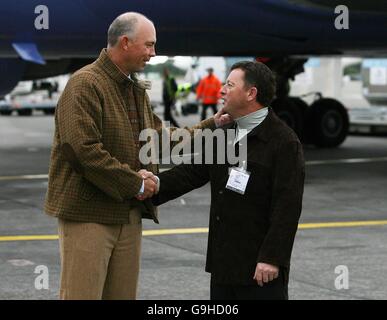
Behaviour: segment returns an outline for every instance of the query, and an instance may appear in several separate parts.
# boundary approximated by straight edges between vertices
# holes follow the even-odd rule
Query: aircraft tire
[[[316,101],[312,104],[308,110],[306,118],[306,134],[311,138],[311,142],[318,147],[329,148],[336,147],[343,143],[348,134],[349,126],[349,119],[347,111],[339,101],[329,98],[324,98]]]

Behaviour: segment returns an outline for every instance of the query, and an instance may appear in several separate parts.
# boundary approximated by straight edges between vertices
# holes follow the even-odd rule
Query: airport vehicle
[[[21,116],[31,116],[34,110],[42,111],[46,114],[50,115],[55,113],[55,109],[60,95],[58,91],[58,82],[46,80],[44,81],[22,81],[7,95],[1,100],[0,107],[0,115],[10,115],[14,112]]]
[[[356,108],[349,110],[351,130],[355,132],[371,133],[386,132],[387,130],[387,59],[372,59],[365,59],[362,61],[361,74],[362,74],[363,94],[369,105],[361,108]]]
[[[172,0],[156,2],[152,0],[69,0],[64,3],[53,0],[46,0],[43,6],[39,0],[10,1],[4,0],[1,7],[2,25],[0,32],[0,71],[8,76],[0,78],[0,96],[6,94],[21,80],[37,79],[71,72],[95,59],[102,47],[106,46],[106,31],[110,22],[119,14],[130,10],[141,12],[153,20],[157,28],[157,53],[163,55],[256,56],[277,73],[278,91],[273,107],[277,114],[293,128],[304,141],[323,147],[339,146],[344,140],[348,131],[348,115],[343,105],[337,99],[320,97],[309,106],[298,97],[289,97],[288,82],[302,71],[307,55],[364,55],[381,56],[387,52],[387,30],[385,26],[387,19],[387,2],[375,0],[362,1],[352,0],[238,0],[186,1]]]

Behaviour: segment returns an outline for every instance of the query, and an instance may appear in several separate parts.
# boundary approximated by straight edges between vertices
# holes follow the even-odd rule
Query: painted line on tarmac
[[[315,223],[303,223],[298,225],[298,229],[309,229],[332,228],[357,227],[372,226],[378,226],[387,225],[387,220],[372,220],[368,221],[357,221],[337,222]],[[208,233],[208,228],[204,227],[198,228],[189,228],[167,229],[163,229],[143,230],[142,235],[145,236],[158,236],[165,235],[188,234],[193,234]],[[45,240],[58,240],[58,235],[15,235],[13,236],[0,236],[0,242],[22,241]]]
[[[375,158],[358,158],[342,159],[324,160],[308,161],[307,160],[306,165],[317,165],[336,164],[345,164],[362,163],[379,162],[383,162],[387,161],[387,157],[377,157]]]
[[[208,233],[208,228],[190,228],[168,229],[163,229],[143,230],[142,233],[143,236],[153,236],[168,235],[185,234],[189,234]],[[0,236],[0,242],[13,241],[22,241],[43,240],[57,240],[59,235],[16,235],[14,236]]]
[[[0,242],[19,241],[24,241],[43,240],[58,240],[58,235],[18,235],[14,236],[0,236]]]
[[[143,230],[142,234],[144,235],[142,236],[153,236],[166,235],[185,234],[187,234],[208,233],[208,228],[202,227],[204,228],[189,228],[169,229],[162,229],[156,230],[158,229],[148,230]]]
[[[379,157],[375,158],[356,158],[344,159],[322,160],[316,160],[306,161],[306,166],[319,165],[342,164],[364,163],[377,162],[383,162],[387,161],[387,157]],[[48,179],[48,174],[38,174],[36,175],[26,175],[4,176],[0,176],[0,181],[24,180],[29,180]],[[160,173],[167,170],[171,168],[160,168]]]
[[[331,228],[336,228],[353,227],[374,226],[378,226],[387,225],[387,220],[371,220],[367,221],[358,221],[336,222],[314,223],[306,223],[300,224],[298,225],[298,229],[310,229]]]
[[[21,180],[33,180],[44,179],[48,179],[48,174],[39,174],[37,175],[26,175],[8,176],[0,176],[0,181],[4,181]]]

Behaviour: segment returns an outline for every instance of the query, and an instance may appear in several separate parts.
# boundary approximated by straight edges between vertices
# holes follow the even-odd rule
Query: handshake
[[[137,199],[142,201],[153,196],[153,195],[158,193],[159,185],[159,178],[153,174],[153,173],[144,169],[139,170],[138,172],[143,179],[143,192],[138,194],[136,197]]]

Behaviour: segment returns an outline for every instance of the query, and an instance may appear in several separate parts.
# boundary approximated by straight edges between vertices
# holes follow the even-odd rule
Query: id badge
[[[248,181],[250,176],[250,172],[247,171],[243,168],[233,167],[231,168],[230,169],[230,173],[229,178],[227,182],[226,188],[228,189],[236,192],[243,195],[245,192]]]

